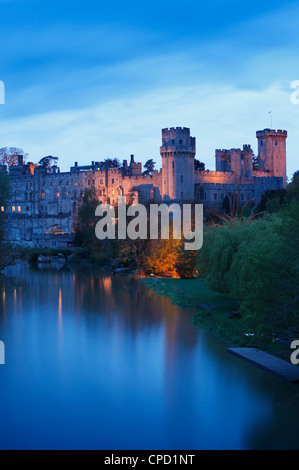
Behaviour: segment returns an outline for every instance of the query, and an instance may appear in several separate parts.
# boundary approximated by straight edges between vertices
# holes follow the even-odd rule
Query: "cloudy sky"
[[[273,128],[288,130],[288,175],[298,169],[299,127],[299,106],[291,103],[291,82],[299,79],[299,37],[298,33],[299,5],[293,2],[272,0],[244,2],[233,0],[210,2],[199,0],[176,1],[154,0],[150,2],[125,1],[103,2],[99,0],[52,0],[48,3],[37,0],[0,0],[0,79],[5,83],[6,103],[0,106],[0,147],[15,146],[23,148],[34,162],[49,154],[59,157],[59,165],[64,172],[76,161],[83,164],[109,157],[127,158],[134,153],[137,160],[144,162],[151,157],[160,165],[161,128],[179,126],[191,127],[191,134],[197,138],[197,158],[205,162],[207,168],[214,170],[215,148],[230,148],[250,144],[256,153],[256,130],[270,127],[272,110]]]

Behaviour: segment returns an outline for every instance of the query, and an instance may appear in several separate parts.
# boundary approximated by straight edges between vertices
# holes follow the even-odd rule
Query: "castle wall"
[[[162,160],[162,169],[150,175],[142,175],[142,163],[135,163],[133,154],[129,166],[125,160],[121,168],[107,168],[104,163],[96,162],[81,167],[76,163],[69,172],[52,171],[48,172],[34,164],[24,164],[20,157],[18,165],[10,169],[10,178],[12,198],[8,207],[0,209],[6,212],[8,239],[20,241],[37,246],[48,246],[52,243],[68,246],[70,242],[69,236],[73,231],[78,212],[85,190],[94,186],[99,203],[117,204],[119,196],[126,196],[128,202],[138,202],[142,203],[168,201],[195,201],[210,206],[220,206],[227,193],[241,192],[241,203],[254,199],[257,204],[265,191],[283,188],[285,184],[285,151],[286,131],[276,131],[266,130],[257,132],[259,144],[259,171],[253,171],[253,153],[250,145],[244,145],[242,149],[216,150],[216,171],[195,171],[194,166],[196,143],[188,128],[171,128],[162,130],[162,145],[160,149]]]

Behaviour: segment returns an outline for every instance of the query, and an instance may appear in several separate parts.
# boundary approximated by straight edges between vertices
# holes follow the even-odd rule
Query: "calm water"
[[[35,448],[162,449],[216,449],[299,448],[299,388],[269,374],[227,353],[223,342],[209,332],[194,329],[190,321],[190,313],[172,305],[168,299],[157,296],[132,279],[81,271],[32,271],[25,265],[10,269],[11,279],[0,280],[0,338],[6,344],[6,365],[0,367],[0,448]]]

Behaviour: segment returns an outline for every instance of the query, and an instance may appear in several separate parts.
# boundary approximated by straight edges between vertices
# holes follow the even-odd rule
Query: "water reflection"
[[[93,448],[116,449],[127,448],[204,449],[298,448],[298,387],[286,383],[228,354],[225,345],[219,338],[193,327],[190,321],[191,312],[182,311],[167,299],[157,296],[131,278],[111,276],[89,270],[70,271],[66,268],[57,269],[30,270],[26,264],[9,270],[10,278],[0,278],[0,288],[2,292],[2,310],[0,316],[0,339],[6,341],[7,365],[0,369],[0,411],[1,417],[0,448]]]

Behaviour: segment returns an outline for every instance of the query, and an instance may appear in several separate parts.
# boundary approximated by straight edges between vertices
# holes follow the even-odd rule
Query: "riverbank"
[[[202,279],[195,279],[145,278],[140,281],[147,287],[156,293],[156,294],[169,297],[172,303],[186,309],[193,309],[194,313],[192,320],[193,324],[198,328],[202,328],[210,330],[222,338],[227,342],[228,347],[255,347],[266,351],[278,357],[289,361],[290,353],[290,344],[285,342],[276,335],[269,337],[260,333],[258,335],[249,325],[248,320],[238,315],[239,301],[228,296],[211,290],[206,287]]]

